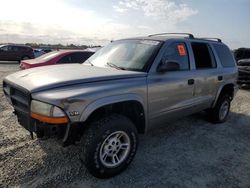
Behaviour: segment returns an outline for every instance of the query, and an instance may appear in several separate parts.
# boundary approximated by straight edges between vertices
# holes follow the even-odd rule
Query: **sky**
[[[143,36],[156,33],[169,32],[188,32],[193,34],[198,37],[215,37],[220,38],[232,49],[243,47],[250,47],[250,0],[185,0],[87,0],[45,0],[41,1],[27,0],[0,0],[0,43],[28,43],[32,42],[36,43],[65,44],[71,44],[104,45],[113,40],[124,38],[139,36]]]

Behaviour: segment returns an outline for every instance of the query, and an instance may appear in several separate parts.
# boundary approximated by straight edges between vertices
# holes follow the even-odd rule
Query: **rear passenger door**
[[[217,64],[213,52],[212,48],[208,43],[204,42],[191,42],[191,46],[192,50],[194,64],[195,68],[193,72],[195,83],[195,87],[194,94],[195,98],[194,102],[201,108],[209,108],[211,105],[215,97],[221,81],[222,81],[223,77],[219,74],[219,69],[217,68]]]

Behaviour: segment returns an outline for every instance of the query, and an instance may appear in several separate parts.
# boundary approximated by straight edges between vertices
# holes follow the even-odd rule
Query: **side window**
[[[176,43],[176,42],[169,45],[164,53],[162,60],[163,62],[170,61],[178,62],[180,66],[180,70],[189,70],[189,60],[186,48],[186,45],[183,43]]]
[[[20,51],[20,48],[15,46],[12,46],[11,49],[11,51],[16,51],[14,52]]]
[[[218,56],[223,67],[231,67],[235,66],[234,60],[232,55],[230,51],[225,45],[219,44],[215,44],[213,45]]]
[[[9,51],[9,46],[5,46],[1,48],[3,51]]]
[[[72,58],[71,54],[69,54],[65,56],[60,59],[57,63],[57,64],[61,64],[70,63],[72,62]]]
[[[194,57],[195,61],[196,69],[211,68],[215,68],[216,66],[215,60],[211,49],[206,43],[200,43],[196,42],[191,44],[192,46]]]
[[[77,53],[73,53],[72,56],[72,61],[70,62],[75,63],[82,63],[91,56],[91,53],[87,52],[75,52]]]

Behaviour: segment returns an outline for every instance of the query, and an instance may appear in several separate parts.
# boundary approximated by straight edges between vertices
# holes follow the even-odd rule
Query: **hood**
[[[66,64],[64,65],[55,65],[36,68],[24,70],[7,76],[4,80],[8,82],[11,82],[25,88],[31,92],[36,92],[54,88],[61,87],[68,85],[78,84],[85,83],[101,81],[117,79],[121,79],[138,77],[142,77],[147,75],[147,73],[121,70],[119,70],[112,68],[104,68],[93,66],[78,64]]]

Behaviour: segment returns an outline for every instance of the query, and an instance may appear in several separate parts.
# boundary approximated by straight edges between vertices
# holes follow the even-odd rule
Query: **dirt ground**
[[[203,114],[196,114],[167,124],[163,127],[153,131],[146,135],[140,136],[140,143],[136,157],[128,169],[121,174],[113,178],[104,180],[97,179],[91,176],[79,160],[78,154],[80,146],[71,146],[64,148],[59,145],[57,141],[52,139],[44,141],[30,139],[29,133],[18,124],[11,107],[7,102],[2,91],[2,81],[3,77],[19,69],[17,65],[0,64],[0,171],[0,187],[18,186],[23,187],[135,187],[198,187],[196,188],[208,187],[212,188],[219,187],[250,187],[250,89],[246,88],[239,90],[235,99],[232,104],[231,114],[227,122],[222,124],[212,124],[206,121]]]

